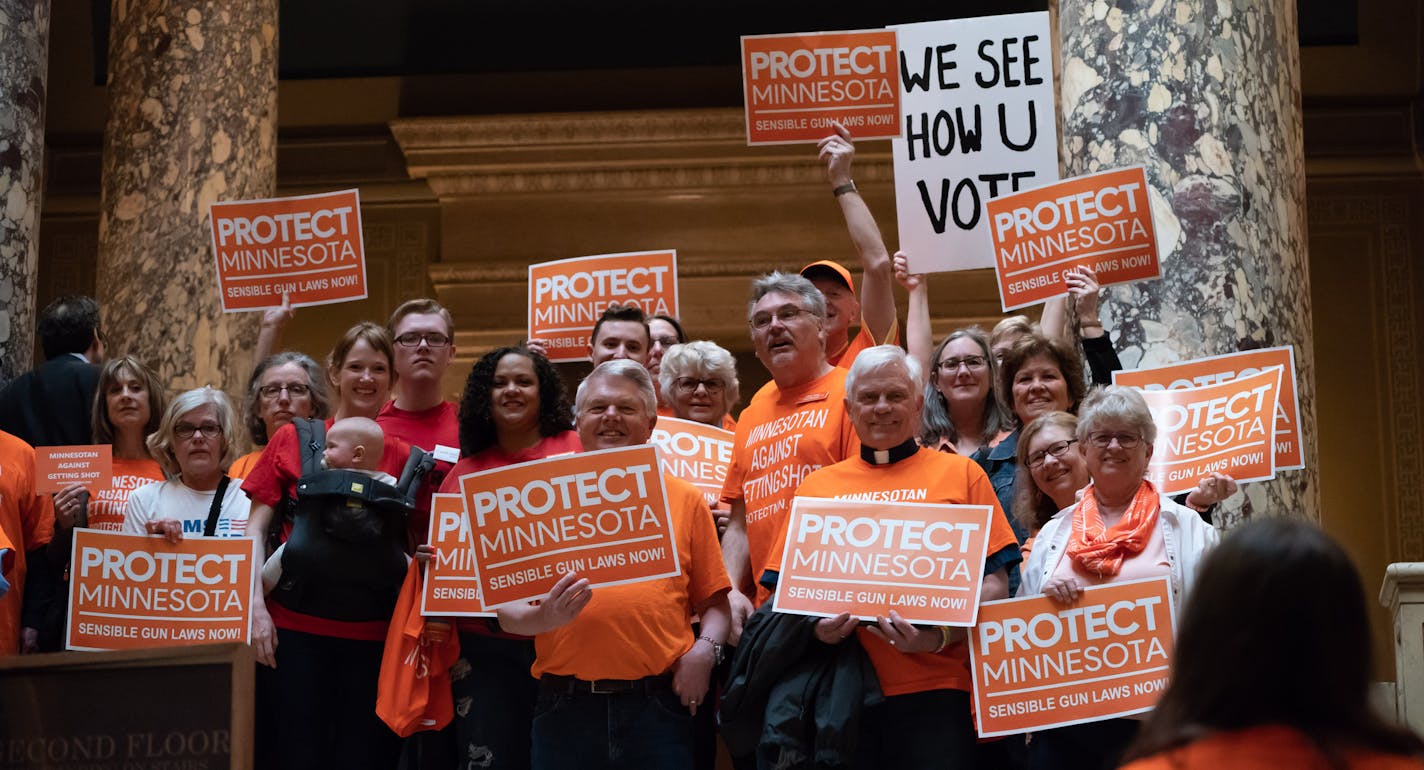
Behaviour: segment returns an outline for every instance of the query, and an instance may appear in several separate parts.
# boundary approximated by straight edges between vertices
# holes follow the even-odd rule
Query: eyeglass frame
[[[758,315],[748,319],[748,326],[755,331],[762,331],[769,327],[773,320],[779,320],[784,327],[804,314],[820,318],[814,311],[787,303],[772,313],[767,313],[765,317]]]
[[[1055,442],[1042,450],[1030,454],[1026,459],[1026,466],[1031,470],[1035,470],[1043,465],[1049,455],[1059,459],[1066,454],[1073,444],[1078,442],[1076,437]],[[1054,447],[1061,447],[1056,452]]]
[[[405,348],[419,348],[422,343],[432,349],[442,349],[453,344],[453,338],[441,332],[412,332],[404,333],[394,338],[395,344]],[[435,338],[440,339],[438,343]]]
[[[172,429],[175,437],[184,440],[189,440],[196,436],[201,435],[205,437],[220,438],[224,433],[222,425],[216,422],[197,425],[185,422],[177,422]]]
[[[680,393],[687,395],[695,394],[700,386],[710,395],[718,394],[724,391],[727,384],[720,378],[701,379],[692,377],[678,377],[673,382],[675,389]],[[684,384],[689,381],[693,383],[690,388]]]
[[[953,372],[958,370],[962,366],[966,367],[969,371],[976,371],[982,369],[987,368],[989,364],[989,358],[983,355],[972,355],[955,358],[949,358],[941,360],[934,365],[936,369],[942,371]],[[970,359],[976,359],[980,362],[976,365],[970,363]]]
[[[1109,449],[1115,440],[1121,449],[1133,449],[1143,443],[1144,439],[1141,433],[1119,432],[1094,432],[1088,436],[1088,444],[1097,449]]]
[[[261,397],[267,399],[275,399],[285,390],[291,398],[310,397],[312,388],[310,384],[298,383],[280,383],[258,386],[258,392]]]

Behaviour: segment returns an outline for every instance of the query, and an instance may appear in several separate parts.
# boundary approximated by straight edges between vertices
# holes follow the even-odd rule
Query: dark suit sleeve
[[[1098,385],[1106,385],[1112,383],[1112,372],[1117,371],[1123,368],[1111,341],[1110,335],[1105,334],[1101,337],[1091,338],[1085,338],[1081,340],[1083,352],[1091,372],[1091,384]]]

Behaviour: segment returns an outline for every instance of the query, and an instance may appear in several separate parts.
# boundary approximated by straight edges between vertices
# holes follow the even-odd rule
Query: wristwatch
[[[725,652],[723,643],[719,642],[708,636],[698,636],[698,639],[707,641],[712,645],[714,656],[714,665],[718,665],[723,664]]]

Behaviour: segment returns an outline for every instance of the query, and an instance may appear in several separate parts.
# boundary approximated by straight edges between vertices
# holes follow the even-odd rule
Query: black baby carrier
[[[325,425],[320,419],[296,418],[294,422],[300,448],[301,468],[295,499],[283,499],[283,515],[293,523],[281,557],[282,575],[270,595],[288,609],[322,618],[343,621],[390,620],[407,569],[407,519],[414,509],[415,492],[435,462],[430,455],[414,445],[398,481],[393,486],[354,470],[322,468],[321,460],[325,442]]]

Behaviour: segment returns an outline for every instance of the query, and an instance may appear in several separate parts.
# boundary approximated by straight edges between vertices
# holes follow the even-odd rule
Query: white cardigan
[[[1202,519],[1200,515],[1162,495],[1160,499],[1160,512],[1158,526],[1163,536],[1169,562],[1173,603],[1180,611],[1183,599],[1189,592],[1201,559],[1219,540],[1218,531]],[[1022,597],[1039,595],[1065,555],[1067,542],[1072,531],[1071,521],[1076,505],[1060,511],[1042,527],[1022,571],[1022,580],[1016,596]]]

